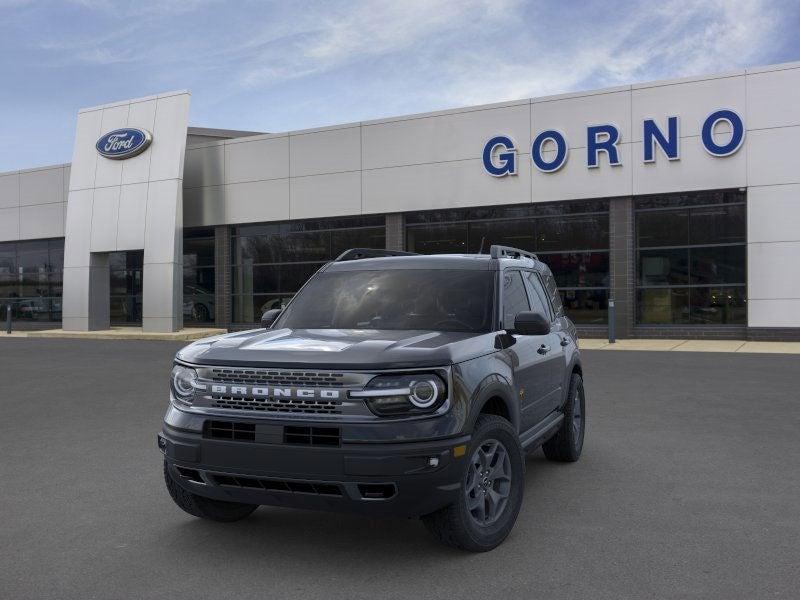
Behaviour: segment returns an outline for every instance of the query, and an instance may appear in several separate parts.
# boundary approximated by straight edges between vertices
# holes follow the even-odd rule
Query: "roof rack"
[[[490,248],[490,255],[492,259],[506,258],[519,259],[525,257],[537,261],[538,259],[536,254],[511,247],[499,245],[492,245]]]
[[[353,248],[347,250],[338,256],[334,261],[335,262],[372,258],[399,256],[408,256],[417,255],[417,253],[382,249],[360,248]]]

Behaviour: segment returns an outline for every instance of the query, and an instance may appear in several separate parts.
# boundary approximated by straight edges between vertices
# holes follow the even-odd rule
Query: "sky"
[[[192,91],[190,124],[194,126],[277,132],[662,79],[722,72],[753,66],[800,60],[800,2],[794,0],[579,1],[575,0],[362,0],[338,1],[101,0],[0,0],[0,172],[71,161],[77,109],[181,88]]]

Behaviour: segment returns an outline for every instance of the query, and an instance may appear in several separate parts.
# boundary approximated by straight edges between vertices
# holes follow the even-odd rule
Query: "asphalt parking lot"
[[[180,344],[157,342],[0,339],[0,598],[216,598],[579,598],[583,599],[718,598],[796,598],[800,574],[800,396],[795,383],[800,357],[781,355],[589,351],[584,353],[588,426],[583,458],[575,465],[552,465],[538,452],[528,458],[525,502],[515,529],[505,544],[487,555],[464,554],[438,545],[417,521],[383,520],[263,507],[243,523],[221,524],[199,521],[175,508],[164,489],[155,437],[165,407],[170,358]]]

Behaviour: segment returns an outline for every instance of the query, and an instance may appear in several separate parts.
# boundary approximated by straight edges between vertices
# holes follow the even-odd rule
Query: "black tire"
[[[259,505],[254,505],[216,500],[197,495],[187,491],[174,481],[166,461],[164,461],[164,477],[167,489],[171,497],[177,506],[189,514],[201,518],[221,522],[233,522],[243,519],[251,514]]]
[[[475,552],[485,552],[493,549],[505,540],[514,526],[522,503],[524,491],[524,455],[517,433],[508,421],[498,416],[490,415],[481,415],[476,423],[471,442],[465,456],[467,463],[461,484],[459,498],[457,502],[434,513],[422,517],[423,524],[441,543],[460,549]],[[511,477],[506,501],[501,511],[494,522],[484,525],[478,523],[468,507],[468,484],[470,480],[472,469],[477,467],[472,458],[479,449],[493,442],[499,442],[506,452],[508,458]]]
[[[569,393],[564,408],[564,419],[561,426],[556,434],[542,445],[542,449],[547,459],[559,462],[576,462],[580,457],[584,441],[585,427],[585,396],[583,383],[581,375],[573,372],[570,382]]]

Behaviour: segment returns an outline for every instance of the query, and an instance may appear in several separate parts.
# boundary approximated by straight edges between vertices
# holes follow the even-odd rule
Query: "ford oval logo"
[[[148,131],[135,128],[125,128],[112,131],[104,135],[97,141],[96,146],[97,151],[104,157],[117,160],[126,159],[137,155],[146,150],[152,141],[152,135]]]

